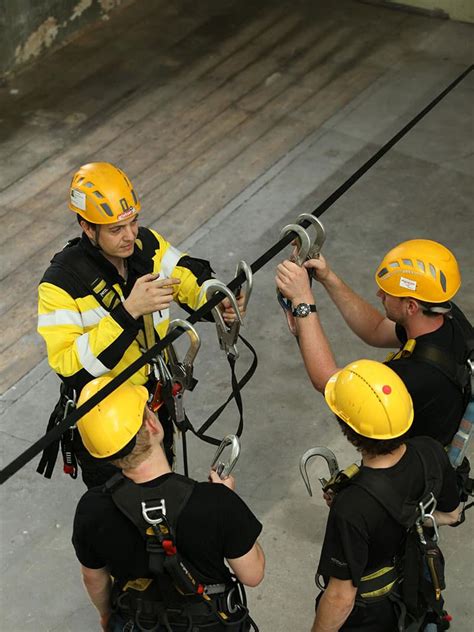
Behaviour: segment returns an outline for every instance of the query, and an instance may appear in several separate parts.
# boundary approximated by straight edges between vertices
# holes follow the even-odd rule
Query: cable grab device
[[[75,425],[78,420],[135,373],[145,364],[150,362],[171,343],[175,341],[183,332],[180,328],[176,328],[155,344],[104,387],[82,405],[74,410],[60,423],[33,444],[0,471],[0,485],[5,482],[51,443],[60,438],[63,432]],[[387,142],[320,204],[315,208],[311,215],[319,217],[329,208],[349,189],[450,92],[473,71],[474,65],[470,65],[436,97]],[[250,267],[253,275],[259,270],[292,241],[297,236],[294,232],[290,232],[260,256]],[[220,290],[214,294],[207,302],[186,319],[190,324],[194,324],[210,313],[225,296]],[[242,270],[227,286],[234,293],[246,280],[245,274]],[[306,229],[310,223],[306,219],[301,225]]]

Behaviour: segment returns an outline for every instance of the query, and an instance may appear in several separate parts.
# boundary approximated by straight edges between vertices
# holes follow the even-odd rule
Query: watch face
[[[305,303],[301,303],[296,307],[295,311],[297,316],[301,317],[305,317],[309,315],[311,311],[309,305]]]

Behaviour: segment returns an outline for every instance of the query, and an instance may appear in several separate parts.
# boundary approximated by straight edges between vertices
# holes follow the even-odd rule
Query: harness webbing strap
[[[183,333],[178,328],[168,334],[149,350],[125,369],[108,384],[49,432],[34,443],[0,471],[0,485],[6,481],[67,429],[75,424],[78,420],[141,368],[145,364],[150,361],[167,346],[178,338]],[[451,91],[473,71],[474,65],[470,65],[435,98],[388,141],[312,212],[317,218],[321,215],[331,206],[398,142]],[[290,232],[259,257],[250,267],[254,274],[259,270],[294,239],[297,234]],[[202,319],[225,297],[221,292],[217,293],[187,319],[192,325]],[[226,286],[233,292],[247,280],[243,271]],[[300,224],[305,228],[311,223],[307,220]]]
[[[239,382],[235,372],[235,359],[231,354],[227,356],[231,371],[231,376],[232,392],[223,404],[210,415],[197,431],[190,425],[191,431],[199,438],[206,442],[217,446],[220,445],[222,439],[217,439],[205,434],[206,432],[221,414],[230,402],[235,399],[236,404],[239,411],[239,423],[237,431],[235,433],[238,438],[242,435],[244,422],[243,417],[243,405],[241,395],[241,391],[254,374],[258,365],[258,359],[254,347],[243,336],[239,335],[239,338],[252,354],[253,358],[251,365]]]
[[[400,574],[399,570],[394,566],[385,567],[369,575],[362,577],[358,590],[358,597],[365,599],[374,599],[386,596],[394,586],[399,578]]]

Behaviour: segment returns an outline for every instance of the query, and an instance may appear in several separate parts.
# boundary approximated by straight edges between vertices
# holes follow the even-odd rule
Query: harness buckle
[[[145,521],[149,524],[153,526],[162,523],[166,515],[166,509],[165,500],[164,498],[160,500],[160,504],[152,507],[147,507],[147,503],[143,501],[141,503],[142,515]],[[150,515],[152,511],[153,512],[160,512],[161,516],[154,518]]]
[[[228,434],[222,441],[218,447],[211,464],[211,469],[215,471],[222,480],[229,476],[236,464],[240,455],[240,442],[237,436],[233,434]],[[229,458],[226,460],[219,460],[219,458],[225,449],[231,445],[231,452]]]

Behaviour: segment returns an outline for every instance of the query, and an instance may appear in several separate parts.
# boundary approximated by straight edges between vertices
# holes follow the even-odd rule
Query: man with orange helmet
[[[190,311],[198,309],[206,300],[206,287],[213,274],[208,261],[190,257],[173,246],[154,230],[138,226],[141,204],[129,178],[121,169],[109,163],[97,162],[84,165],[73,175],[70,190],[69,209],[74,212],[83,231],[82,236],[69,242],[65,248],[54,256],[39,285],[38,331],[46,342],[49,364],[62,380],[62,400],[71,402],[87,382],[101,375],[116,376],[167,333],[169,321],[169,308],[173,301]],[[113,473],[113,468],[94,462],[82,446],[78,434],[74,433],[74,444],[82,469],[83,478],[88,486],[103,482]],[[130,378],[133,384],[146,385],[151,393],[156,383],[150,366],[146,364]],[[165,444],[168,456],[172,460],[172,425],[162,410],[162,422],[166,431]],[[224,318],[230,321],[235,317],[227,302],[224,306]]]
[[[350,328],[366,343],[375,347],[402,347],[386,362],[403,380],[413,398],[415,414],[412,434],[432,436],[447,446],[457,430],[470,395],[470,383],[466,362],[468,351],[460,324],[466,318],[451,302],[461,284],[460,272],[454,255],[442,244],[430,240],[416,239],[401,243],[386,254],[376,271],[375,278],[385,315],[358,295],[329,267],[324,257],[307,261],[302,268],[288,260],[278,266],[276,280],[278,288],[293,304],[292,315],[306,369],[315,388],[322,393],[328,380],[337,370],[337,365],[316,310],[308,276],[310,271],[326,290]]]
[[[397,632],[401,630],[423,630],[428,622],[441,621],[443,601],[435,586],[438,575],[431,575],[431,581],[424,577],[424,557],[417,557],[419,532],[427,544],[430,533],[423,528],[428,527],[454,524],[460,519],[460,507],[456,479],[445,451],[437,441],[427,437],[408,438],[413,418],[413,404],[405,385],[392,369],[378,362],[362,359],[350,364],[330,377],[325,388],[326,403],[335,415],[346,438],[362,455],[361,467],[347,468],[332,499],[317,572],[317,585],[323,589],[318,598],[312,632]],[[417,507],[432,494],[438,504],[425,524]]]

